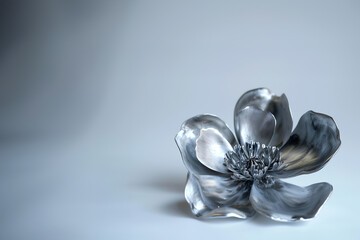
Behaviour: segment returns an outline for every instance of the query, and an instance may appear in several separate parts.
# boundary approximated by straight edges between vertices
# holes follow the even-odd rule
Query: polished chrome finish
[[[230,144],[221,134],[217,129],[210,128],[200,130],[200,136],[196,141],[196,145],[195,150],[197,159],[204,165],[213,170],[224,173],[228,173],[228,169],[224,166],[223,161],[224,163],[224,157],[227,152],[232,150],[234,148]]]
[[[301,117],[297,126],[286,144],[281,148],[283,165],[275,172],[271,174],[278,177],[290,177],[314,172],[322,168],[331,158],[337,150],[341,143],[339,131],[334,120],[329,116],[311,111],[309,111]]]
[[[278,180],[277,180],[270,186],[264,186],[255,182],[252,187],[250,196],[250,200],[252,205],[256,211],[274,220],[288,222],[290,221],[305,220],[313,218],[317,213],[322,205],[328,198],[333,189],[331,185],[327,183],[318,183],[305,187],[301,187]]]
[[[268,145],[271,139],[274,134],[275,128],[275,118],[271,113],[263,111],[254,107],[246,107],[240,111],[234,116],[235,120],[235,130],[236,136],[241,144],[242,145],[252,141],[256,142],[260,142],[264,144]]]
[[[199,138],[201,129],[214,129],[221,133],[224,138],[233,146],[237,145],[237,142],[233,134],[226,124],[219,118],[213,115],[205,114],[203,115],[198,115],[189,119],[182,124],[181,129],[175,138],[177,144],[181,154],[184,163],[187,168],[191,173],[198,174],[208,174],[212,175],[217,173],[204,165],[199,161],[196,155],[196,140]]]
[[[304,188],[280,181],[277,177],[288,177],[316,171],[322,168],[330,159],[340,146],[340,140],[339,131],[333,119],[326,115],[310,111],[303,115],[292,135],[292,120],[287,98],[284,94],[279,97],[273,94],[267,89],[255,89],[244,94],[237,102],[234,113],[236,139],[225,123],[218,117],[211,115],[199,115],[189,119],[182,126],[175,139],[181,153],[183,161],[189,172],[185,192],[185,197],[194,215],[204,217],[235,217],[244,219],[253,215],[256,211],[274,220],[281,221],[293,221],[309,219],[315,216],[332,191],[332,186],[327,183],[317,183]]]
[[[286,95],[284,94],[278,96],[272,93],[269,89],[263,88],[258,88],[247,92],[241,96],[236,104],[234,112],[234,116],[235,130],[239,120],[238,116],[239,112],[249,106],[259,109],[265,112],[270,113],[274,116],[276,125],[274,133],[269,143],[263,142],[264,144],[268,144],[274,146],[281,147],[287,140],[290,136],[293,124],[292,119],[291,113]],[[255,115],[251,121],[257,121]]]
[[[233,217],[245,219],[254,215],[255,211],[251,205],[249,199],[251,184],[248,182],[241,182],[233,181],[228,178],[224,178],[217,176],[202,175],[197,177],[189,172],[185,189],[185,197],[190,206],[192,212],[195,216],[207,218],[218,218]]]

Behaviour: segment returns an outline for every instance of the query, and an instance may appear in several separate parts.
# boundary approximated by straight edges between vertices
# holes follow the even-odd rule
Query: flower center
[[[238,145],[234,147],[234,150],[226,153],[224,159],[224,164],[232,173],[232,178],[240,180],[259,180],[265,177],[265,173],[269,170],[275,170],[279,167],[280,163],[280,152],[278,148],[273,146],[267,146],[258,142],[253,142],[249,143],[245,143],[243,146]]]

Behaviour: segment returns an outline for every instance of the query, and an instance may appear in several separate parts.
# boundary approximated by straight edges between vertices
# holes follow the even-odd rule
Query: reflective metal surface
[[[185,190],[185,197],[190,206],[192,213],[199,217],[212,217],[216,218],[231,217],[235,217],[245,219],[254,215],[255,211],[250,204],[249,197],[251,186],[248,182],[240,182],[232,181],[228,178],[223,178],[216,176],[207,176],[197,177],[189,172]]]
[[[201,129],[199,138],[196,141],[196,145],[195,150],[197,159],[203,164],[209,168],[216,171],[224,173],[228,173],[228,170],[224,164],[224,157],[227,152],[233,149],[233,146],[223,137],[219,131],[212,128]]]
[[[243,145],[248,142],[254,141],[255,142],[259,142],[263,143],[267,145],[271,140],[271,139],[274,134],[276,122],[274,117],[271,113],[263,111],[257,108],[248,106],[240,111],[234,116],[235,120],[235,132],[239,142]]]
[[[313,218],[317,213],[320,208],[327,199],[333,189],[331,185],[327,183],[318,183],[305,187],[301,187],[278,180],[270,187],[265,188],[256,183],[252,186],[250,198],[251,204],[256,210],[258,212],[274,220],[281,221],[290,221],[305,220]]]
[[[265,88],[258,88],[247,92],[240,97],[236,104],[234,112],[234,122],[236,127],[238,119],[237,117],[238,113],[248,106],[251,106],[266,112],[270,113],[274,116],[276,124],[274,134],[271,139],[270,145],[279,147],[283,145],[287,140],[290,136],[293,125],[292,117],[287,98],[285,94],[278,96],[272,93],[269,89]],[[256,116],[254,116],[252,121],[256,121]]]
[[[189,172],[185,192],[185,197],[194,215],[204,217],[235,217],[244,219],[252,216],[257,212],[274,220],[281,221],[293,221],[310,219],[315,216],[332,191],[332,186],[327,183],[314,184],[304,188],[283,182],[277,178],[294,176],[319,170],[329,161],[340,145],[339,131],[333,119],[327,115],[309,111],[303,115],[292,135],[292,120],[287,98],[284,94],[279,97],[272,93],[267,89],[256,89],[247,92],[239,99],[235,107],[234,115],[236,140],[228,126],[218,117],[211,115],[199,115],[189,119],[182,126],[175,139],[181,153],[183,161]]]
[[[176,134],[175,140],[182,156],[183,161],[185,165],[189,171],[195,174],[218,174],[212,170],[201,163],[197,158],[195,149],[196,147],[196,140],[199,138],[201,129],[207,129],[209,128],[217,130],[233,147],[237,144],[236,140],[233,134],[225,123],[219,118],[213,115],[203,114],[205,115],[198,115],[189,119],[182,124],[181,129],[177,135]]]
[[[328,162],[339,147],[341,143],[339,131],[333,119],[329,116],[311,111],[309,111],[301,117],[297,126],[293,132],[288,142],[281,148],[283,163],[279,170],[271,174],[280,177],[290,177],[302,174],[314,172],[320,169]]]

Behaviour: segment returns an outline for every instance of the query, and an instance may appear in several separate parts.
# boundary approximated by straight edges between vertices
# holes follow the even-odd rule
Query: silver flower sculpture
[[[315,172],[322,168],[330,159],[338,149],[341,143],[338,129],[333,119],[329,116],[311,111],[306,112],[300,119],[296,128],[292,131],[293,124],[288,102],[286,95],[277,96],[265,88],[250,90],[242,95],[236,104],[234,112],[235,137],[226,124],[219,118],[213,115],[206,114],[196,116],[185,121],[175,139],[182,156],[183,161],[188,170],[188,175],[185,190],[185,197],[194,215],[204,217],[235,217],[245,219],[252,216],[257,212],[274,220],[287,222],[292,221],[311,219],[315,216],[332,191],[332,185],[324,182],[302,187],[287,183],[279,179]]]

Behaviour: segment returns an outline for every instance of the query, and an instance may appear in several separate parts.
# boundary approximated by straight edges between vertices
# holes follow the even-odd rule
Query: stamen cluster
[[[224,164],[232,173],[231,178],[241,180],[259,180],[265,177],[266,172],[270,170],[276,170],[280,165],[281,161],[279,148],[272,146],[267,146],[258,142],[251,142],[241,146],[239,145],[235,146],[233,151],[227,152],[224,159]]]

